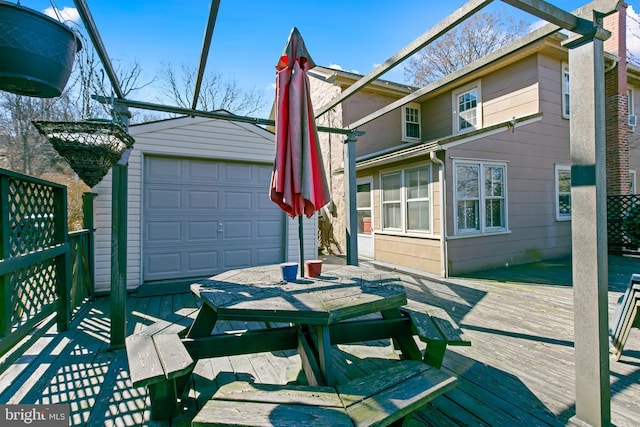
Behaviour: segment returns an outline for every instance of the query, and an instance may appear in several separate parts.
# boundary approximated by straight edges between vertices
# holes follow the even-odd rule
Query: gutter
[[[431,161],[439,165],[440,199],[441,238],[441,243],[440,247],[441,253],[441,277],[446,278],[448,277],[448,261],[447,232],[446,209],[446,188],[445,181],[446,177],[445,168],[445,163],[441,160],[437,158],[436,151],[430,151],[430,157]]]

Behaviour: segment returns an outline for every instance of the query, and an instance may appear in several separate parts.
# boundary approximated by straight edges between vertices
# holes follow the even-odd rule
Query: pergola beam
[[[209,16],[203,42],[197,75],[191,109],[196,109],[202,82],[210,49],[211,42],[214,30],[220,4],[220,0],[212,0],[211,3]]]
[[[265,119],[247,116],[241,116],[228,113],[221,113],[174,106],[170,106],[166,105],[126,99],[117,99],[115,103],[126,107],[142,109],[182,115],[196,117],[194,116],[225,120],[235,122],[251,123],[257,125],[274,126],[276,121],[269,119]],[[353,134],[360,135],[363,133],[347,129],[318,126],[317,128],[319,132],[323,132],[330,133],[348,135]],[[108,103],[112,101],[109,98],[102,96],[93,96],[99,103]]]
[[[73,0],[94,47],[104,67],[116,97],[120,98],[124,98],[124,94],[122,90],[114,69],[101,38],[94,20],[87,4],[85,0]]]
[[[461,7],[448,16],[442,21],[420,36],[365,76],[364,76],[336,97],[315,111],[316,118],[321,116],[335,106],[339,104],[373,81],[377,79],[383,74],[397,65],[466,19],[478,11],[492,2],[492,0],[472,0]]]
[[[502,0],[502,1],[539,18],[563,28],[582,35],[592,34],[594,26],[592,21],[577,16],[567,12],[543,0]]]
[[[513,51],[544,38],[562,28],[554,23],[548,23],[508,45],[489,54],[483,60],[472,63],[467,66],[444,77],[438,81],[427,85],[396,101],[346,126],[347,129],[355,129],[409,103],[414,101],[440,87],[445,84],[448,84],[465,75],[480,69],[490,63],[511,54]],[[581,7],[572,12],[580,18],[585,17],[592,18],[594,9],[605,16],[616,11],[619,0],[595,0],[590,3]]]

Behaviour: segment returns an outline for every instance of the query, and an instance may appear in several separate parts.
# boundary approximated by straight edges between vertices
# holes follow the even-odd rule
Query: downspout
[[[446,205],[445,164],[444,162],[437,158],[436,151],[430,151],[430,157],[431,161],[439,165],[440,199],[441,236],[441,275],[444,279],[448,277],[448,263],[447,232],[446,209]]]

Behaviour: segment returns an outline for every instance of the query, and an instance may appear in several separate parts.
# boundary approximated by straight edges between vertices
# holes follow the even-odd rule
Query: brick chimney
[[[629,194],[630,189],[629,172],[629,139],[627,93],[627,65],[626,32],[627,5],[622,2],[619,11],[609,16],[604,19],[604,28],[611,32],[611,37],[603,43],[605,52],[616,55],[619,59],[617,63],[611,64],[608,60],[605,64],[605,88],[606,110],[605,114],[606,122],[606,150],[607,172],[607,195]]]

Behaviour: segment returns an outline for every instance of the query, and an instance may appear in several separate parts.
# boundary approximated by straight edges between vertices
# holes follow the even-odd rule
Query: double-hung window
[[[455,204],[454,209],[456,229],[455,231],[458,235],[498,232],[507,230],[507,215],[506,164],[501,163],[466,161],[454,162],[455,176],[454,190]]]
[[[481,118],[481,89],[479,83],[475,83],[461,88],[453,93],[454,129],[454,133],[461,133],[477,129],[482,127]]]
[[[570,102],[569,67],[568,63],[563,63],[562,66],[562,118],[570,118]]]
[[[382,222],[383,230],[405,233],[425,233],[431,231],[430,200],[429,192],[430,176],[430,169],[427,165],[413,168],[381,174],[382,202]]]
[[[556,201],[556,219],[560,221],[563,220],[571,220],[571,173],[570,166],[562,165],[555,165],[555,179]]]
[[[420,107],[420,105],[416,103],[410,103],[402,108],[403,129],[402,140],[406,142],[420,141],[421,137]]]

